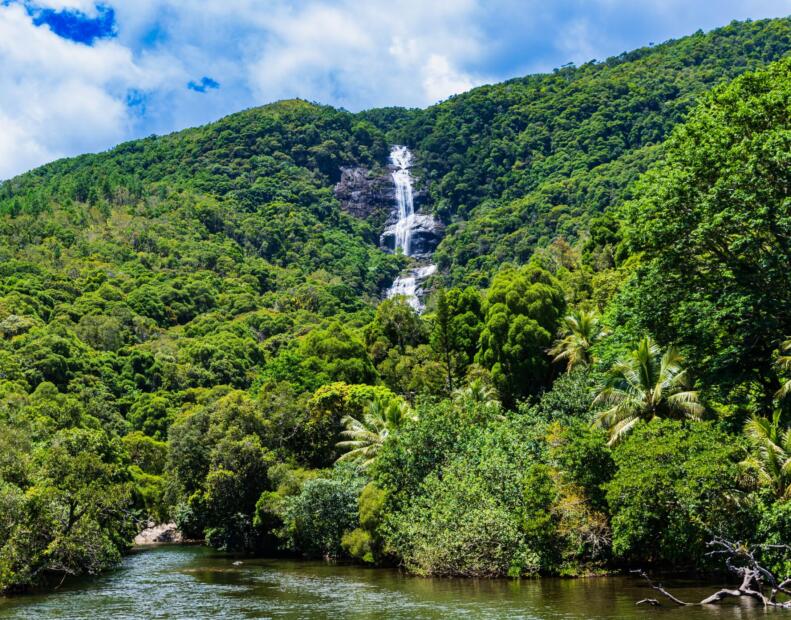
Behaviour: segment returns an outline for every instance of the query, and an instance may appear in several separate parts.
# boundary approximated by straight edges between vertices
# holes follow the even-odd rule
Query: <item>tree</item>
[[[781,343],[780,348],[782,354],[778,356],[775,365],[778,370],[787,372],[791,370],[791,355],[787,353],[791,353],[791,339],[787,339]],[[791,391],[791,379],[784,381],[775,395],[779,398],[785,398]]]
[[[758,483],[769,488],[777,499],[786,500],[791,500],[791,429],[781,427],[781,411],[776,411],[771,420],[754,415],[748,421],[743,429],[754,451],[742,464],[747,470],[756,474]]]
[[[456,404],[462,405],[466,404],[479,405],[491,405],[498,406],[499,402],[496,390],[490,385],[479,379],[474,379],[466,386],[455,390],[453,394],[453,399]]]
[[[134,428],[155,439],[162,440],[167,439],[168,428],[173,421],[174,413],[174,408],[167,392],[158,392],[156,393],[142,393],[135,400],[130,408],[128,419]]]
[[[686,602],[671,594],[660,584],[655,584],[643,570],[631,571],[643,577],[651,588],[657,591],[677,606],[703,606],[715,604],[730,598],[750,597],[761,603],[764,609],[770,608],[791,609],[791,600],[781,601],[777,598],[778,594],[791,596],[791,578],[783,578],[783,574],[776,575],[771,572],[771,568],[763,558],[774,547],[780,548],[788,554],[788,545],[746,545],[740,542],[734,542],[716,535],[708,544],[709,550],[708,555],[725,558],[725,566],[740,579],[740,585],[736,588],[724,588],[712,594],[699,602]],[[642,599],[637,605],[645,604],[661,606],[656,599]]]
[[[463,377],[474,358],[483,326],[482,303],[480,293],[472,287],[463,290],[458,288],[447,290],[441,287],[436,296],[430,339],[431,346],[444,367],[448,392],[452,392],[454,388]]]
[[[367,468],[373,463],[387,438],[401,430],[406,424],[416,419],[414,411],[402,400],[395,398],[385,398],[379,397],[370,402],[368,409],[362,417],[345,416],[342,421],[345,427],[340,436],[345,439],[337,444],[338,448],[345,450],[344,454],[339,457],[338,462],[362,459],[362,467]]]
[[[594,400],[594,405],[601,405],[609,407],[597,414],[594,424],[610,431],[610,444],[616,443],[632,430],[640,420],[650,421],[655,418],[683,418],[700,419],[704,410],[695,391],[688,389],[688,376],[682,365],[683,359],[674,347],[664,351],[647,335],[639,342],[638,347],[610,369]]]
[[[358,501],[364,482],[352,466],[339,466],[332,470],[329,477],[315,478],[305,482],[299,494],[286,498],[283,519],[284,525],[280,534],[285,540],[287,547],[309,557],[320,557],[331,561],[343,555],[342,541],[345,534],[353,530],[358,522]]]
[[[779,385],[771,367],[771,354],[778,344],[777,334],[791,333],[791,203],[788,199],[791,142],[789,106],[791,101],[791,58],[786,58],[760,71],[746,74],[708,94],[665,146],[665,160],[644,176],[633,193],[639,197],[625,207],[625,239],[632,252],[641,256],[641,265],[621,298],[624,312],[664,343],[675,342],[682,348],[696,374],[727,393],[754,384],[762,392],[761,406],[769,411]]]
[[[597,314],[593,311],[578,310],[564,317],[561,333],[562,338],[555,341],[554,346],[549,350],[549,354],[553,356],[553,362],[557,363],[566,362],[566,372],[570,372],[578,367],[586,367],[592,365],[594,360],[591,349],[597,342],[603,338],[606,334]]]
[[[480,338],[480,348],[475,360],[488,368],[506,406],[510,406],[518,399],[538,392],[546,384],[549,369],[545,353],[565,305],[562,290],[554,278],[546,271],[531,263],[519,269],[507,268],[497,274],[487,295],[484,326]]]
[[[271,489],[267,471],[275,459],[271,446],[273,440],[271,422],[263,416],[262,407],[245,392],[222,387],[196,394],[198,402],[181,414],[170,429],[169,471],[176,501],[177,523],[191,536],[205,536],[209,544],[218,548],[248,550],[257,548],[261,542],[253,525],[256,504],[263,492]]]
[[[752,503],[745,500],[745,489],[741,486],[739,460],[743,447],[708,422],[686,425],[679,421],[656,419],[635,429],[612,453],[616,469],[612,480],[605,485],[613,535],[613,553],[616,559],[633,564],[650,564],[672,567],[677,570],[683,567],[705,567],[711,563],[706,546],[712,531],[742,541],[751,534],[757,520]]]
[[[431,333],[431,343],[435,350],[441,358],[445,369],[447,380],[447,389],[452,392],[454,388],[452,353],[452,344],[451,321],[450,310],[444,288],[440,288],[437,294],[433,329]]]
[[[404,354],[407,346],[415,346],[425,341],[425,327],[419,315],[410,305],[402,295],[382,301],[377,307],[374,319],[367,327],[365,337],[367,345],[375,361],[379,362],[388,349],[397,348],[400,354]]]
[[[330,467],[339,455],[337,443],[339,434],[344,428],[344,419],[351,418],[362,420],[372,401],[388,402],[397,398],[386,386],[350,385],[340,381],[320,386],[310,397],[305,407],[295,416],[288,440],[288,446],[299,460],[314,467]]]
[[[23,587],[43,583],[53,575],[61,579],[68,575],[95,574],[117,563],[134,527],[130,512],[131,503],[129,478],[122,457],[120,442],[98,429],[68,428],[55,433],[49,441],[36,447],[33,456],[34,468],[32,478],[21,488],[0,480],[0,553],[0,591],[13,587]]]

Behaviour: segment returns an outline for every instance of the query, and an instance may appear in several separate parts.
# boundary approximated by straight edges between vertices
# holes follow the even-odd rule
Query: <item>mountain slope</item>
[[[786,55],[791,46],[791,19],[733,25],[604,61],[473,90],[425,110],[383,109],[354,114],[300,101],[285,101],[234,114],[210,125],[124,144],[107,152],[54,162],[0,185],[0,589],[39,583],[48,575],[94,573],[116,562],[140,521],[176,519],[185,533],[217,547],[402,562],[426,574],[502,575],[599,569],[615,561],[704,566],[705,536],[727,526],[735,539],[788,540],[788,512],[735,515],[731,498],[754,494],[738,510],[763,507],[765,488],[745,489],[739,431],[748,413],[770,413],[781,377],[770,355],[791,326],[787,261],[788,59],[703,96],[715,84]],[[382,291],[409,261],[377,248],[382,213],[368,220],[345,213],[333,190],[344,166],[367,168],[380,177],[392,142],[413,147],[430,209],[451,224],[435,258],[447,282],[479,285],[438,291],[421,317],[399,298],[378,303]],[[713,423],[636,423],[635,442],[610,449],[602,431],[591,429],[591,387],[634,340],[652,334],[663,345],[682,343]],[[547,353],[563,324],[560,343],[575,347],[588,366],[561,378]],[[348,446],[380,460],[373,472],[333,463]],[[673,456],[662,476],[649,467],[656,454]],[[644,398],[628,397],[636,416],[652,417]],[[681,367],[670,385],[659,385],[660,398],[688,379]],[[645,345],[652,369],[659,364],[660,347]],[[633,186],[646,196],[621,209]],[[609,335],[591,309],[607,310]],[[678,393],[697,406],[699,387]],[[666,541],[656,534],[668,523],[678,524]],[[704,101],[685,124],[684,117],[696,100]],[[661,496],[661,506],[637,504]],[[651,167],[641,186],[630,183]],[[720,235],[707,247],[709,229]]]
[[[437,213],[453,224],[438,251],[438,265],[451,274],[451,280],[484,283],[503,260],[525,262],[537,246],[559,236],[574,238],[586,229],[590,218],[627,197],[629,184],[661,155],[656,150],[703,92],[740,74],[780,58],[791,49],[791,18],[741,23],[623,54],[602,62],[561,69],[549,75],[536,75],[475,89],[424,111],[403,124],[402,136],[419,153]]]

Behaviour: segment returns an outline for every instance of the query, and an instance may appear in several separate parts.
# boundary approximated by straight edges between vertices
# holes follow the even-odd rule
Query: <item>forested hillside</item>
[[[575,239],[588,230],[591,218],[629,197],[629,188],[636,177],[661,155],[658,147],[689,111],[699,95],[715,85],[783,56],[789,49],[789,19],[736,24],[705,34],[700,32],[689,37],[574,68],[566,66],[550,75],[531,76],[473,90],[429,109],[410,120],[399,134],[421,154],[437,212],[454,224],[439,253],[440,265],[455,281],[486,285],[491,274],[503,260],[527,261],[537,246],[558,237]]]
[[[635,566],[716,569],[704,546],[713,534],[760,544],[791,541],[791,421],[786,395],[791,389],[791,283],[788,266],[791,255],[791,18],[728,26],[599,62],[482,87],[424,110],[381,109],[355,114],[301,101],[285,101],[235,114],[205,127],[123,144],[108,152],[55,162],[0,184],[0,590],[44,584],[67,575],[99,572],[116,562],[146,521],[175,521],[185,535],[221,549],[400,565],[420,574],[479,576],[576,574]],[[393,142],[412,148],[427,207],[448,224],[426,312],[418,315],[403,298],[380,299],[409,258],[379,249],[380,223],[346,214],[332,191],[344,166],[383,171]],[[791,557],[774,548],[764,560],[779,573],[791,573]]]

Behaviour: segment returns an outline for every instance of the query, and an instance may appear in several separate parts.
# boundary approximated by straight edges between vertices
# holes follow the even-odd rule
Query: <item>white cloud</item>
[[[423,91],[428,99],[432,102],[447,98],[451,95],[461,93],[477,85],[470,76],[453,68],[449,61],[445,56],[438,54],[431,54],[422,69],[422,83]]]
[[[482,83],[555,67],[569,61],[584,62],[595,56],[601,59],[641,45],[725,24],[730,20],[782,15],[791,12],[791,0],[592,0],[587,3],[571,0],[260,0],[35,0],[35,6],[97,14],[96,3],[112,6],[115,12],[117,37],[87,46],[57,36],[46,26],[36,27],[19,0],[0,7],[0,179],[57,157],[108,148],[125,139],[205,123],[233,111],[283,98],[298,97],[356,110],[385,105],[424,106]],[[221,87],[200,94],[186,89],[188,81],[198,81],[205,75],[219,82]],[[145,92],[145,111],[142,115],[125,104],[129,90]]]
[[[112,41],[101,41],[92,47],[71,42],[56,35],[46,26],[35,27],[24,9],[18,5],[0,6],[0,79],[0,178],[6,178],[48,160],[74,153],[105,148],[125,138],[129,133],[131,123],[126,104],[126,93],[129,88],[154,88],[161,83],[156,73],[143,68],[133,60],[131,51]]]
[[[482,78],[460,68],[482,54],[484,41],[471,18],[478,9],[474,2],[407,2],[395,3],[385,0],[370,0],[364,3],[345,0],[331,4],[317,2],[304,4],[298,9],[290,8],[270,11],[264,25],[269,36],[255,52],[257,59],[249,66],[249,80],[255,94],[261,101],[289,97],[299,97],[337,103],[355,109],[380,105],[426,105],[480,83]]]

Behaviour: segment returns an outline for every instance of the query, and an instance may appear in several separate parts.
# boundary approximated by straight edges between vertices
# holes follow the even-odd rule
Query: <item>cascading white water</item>
[[[395,235],[394,250],[401,249],[406,256],[412,256],[411,238],[416,219],[415,214],[411,171],[412,155],[407,147],[395,145],[392,149],[390,155],[390,160],[393,167],[392,177],[395,188],[396,206],[398,218],[394,228]],[[408,303],[419,313],[423,308],[418,293],[420,283],[436,271],[436,265],[430,264],[408,270],[407,274],[397,277],[385,295],[389,298],[399,295],[406,296]]]
[[[388,298],[398,295],[402,295],[406,297],[408,302],[418,313],[424,308],[417,294],[419,283],[431,275],[436,272],[436,265],[431,264],[426,266],[416,268],[409,271],[407,275],[397,277],[393,284],[386,294]]]
[[[401,249],[405,255],[409,256],[411,249],[411,230],[414,217],[414,207],[412,185],[412,178],[409,170],[412,162],[412,155],[406,146],[396,146],[391,150],[390,159],[394,169],[392,176],[395,187],[395,193],[398,212],[398,220],[395,226],[395,250]]]

